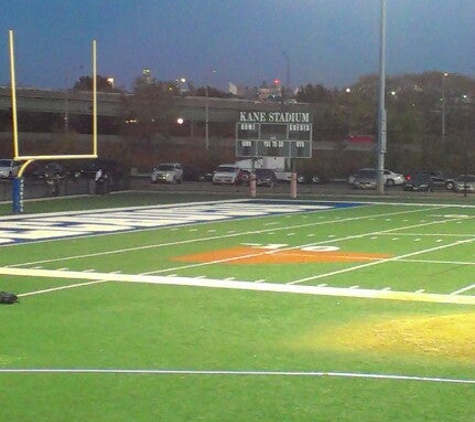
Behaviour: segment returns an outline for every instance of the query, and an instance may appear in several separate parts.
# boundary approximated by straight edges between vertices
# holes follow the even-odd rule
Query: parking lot
[[[186,181],[180,184],[172,184],[162,183],[152,184],[148,178],[142,177],[130,177],[122,182],[119,186],[110,190],[126,190],[164,192],[176,192],[181,194],[206,193],[213,195],[221,195],[241,197],[251,197],[249,187],[245,185],[238,186],[230,185],[214,185],[210,182],[198,182]],[[321,198],[373,198],[382,197],[374,190],[363,190],[355,189],[345,181],[311,184],[297,184],[297,197]],[[430,192],[405,192],[401,186],[385,187],[384,196],[399,198],[432,198],[436,197],[447,198],[464,197],[464,192],[457,193],[441,189]],[[95,185],[94,180],[83,178],[76,180],[62,180],[58,196],[89,195],[95,195]],[[46,184],[44,180],[35,180],[25,179],[24,190],[24,199],[30,199],[47,198],[52,196],[51,187]],[[290,184],[283,182],[271,187],[259,186],[256,191],[256,197],[270,197],[291,198]],[[0,201],[11,201],[12,195],[12,182],[7,179],[0,179]]]
[[[170,192],[174,191],[183,193],[204,192],[208,192],[211,194],[230,194],[238,196],[250,196],[249,186],[243,185],[239,186],[229,185],[214,185],[210,182],[185,182],[181,184],[151,184],[148,179],[142,179],[136,178],[131,180],[130,187],[134,190],[146,190]],[[329,197],[363,197],[368,198],[382,196],[374,190],[363,190],[355,189],[345,181],[334,182],[315,184],[298,184],[297,189],[297,196],[322,198]],[[396,197],[407,197],[411,198],[426,197],[444,197],[451,198],[455,196],[461,196],[464,194],[455,194],[454,192],[440,189],[433,192],[408,192],[403,190],[401,186],[395,186],[393,187],[385,187],[385,196]],[[290,188],[290,183],[278,183],[273,187],[258,187],[256,193],[256,197],[291,197]]]

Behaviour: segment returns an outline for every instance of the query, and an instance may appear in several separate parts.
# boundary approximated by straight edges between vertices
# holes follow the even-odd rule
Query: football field
[[[4,332],[0,354],[0,370],[2,406],[2,420],[22,421],[196,421],[360,421],[475,421],[475,207],[450,204],[423,204],[265,200],[238,199],[0,217],[0,289],[20,295],[20,305],[0,306]]]

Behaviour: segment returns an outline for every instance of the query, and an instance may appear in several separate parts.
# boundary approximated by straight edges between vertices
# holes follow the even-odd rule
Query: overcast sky
[[[117,86],[129,89],[133,81],[147,67],[158,80],[172,80],[184,77],[199,86],[206,83],[225,90],[229,81],[241,85],[256,86],[279,77],[285,84],[288,64],[291,86],[321,83],[328,87],[341,87],[356,82],[360,76],[378,72],[379,60],[381,0],[103,0],[10,0],[3,3],[0,24],[3,47],[0,51],[0,85],[10,83],[8,30],[14,30],[17,82],[19,86],[32,86],[40,88],[61,88],[72,85],[80,76],[91,72],[91,40],[97,40],[99,74],[114,77]],[[436,70],[460,73],[473,77],[475,73],[475,0],[387,0],[387,74],[392,75]]]

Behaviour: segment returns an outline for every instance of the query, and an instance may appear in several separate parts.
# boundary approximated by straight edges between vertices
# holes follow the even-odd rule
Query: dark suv
[[[259,168],[255,170],[256,184],[258,186],[273,187],[277,184],[277,179],[274,171],[270,169],[267,169]]]
[[[128,175],[130,174],[130,170],[128,171],[115,160],[98,158],[99,159],[85,160],[77,161],[74,173],[75,179],[84,178],[91,180],[95,179],[99,168],[102,172],[102,176],[107,182],[107,190],[112,191],[124,189],[128,186]]]
[[[110,177],[116,179],[120,179],[126,175],[124,170],[119,163],[114,160],[108,159],[99,159],[86,160],[80,164],[77,170],[79,173],[90,178],[94,178],[98,170],[101,169],[103,173],[107,174]]]

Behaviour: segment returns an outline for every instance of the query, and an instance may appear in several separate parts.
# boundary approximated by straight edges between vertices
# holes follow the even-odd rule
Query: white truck
[[[273,170],[275,174],[278,181],[291,182],[292,172],[289,168],[290,166],[289,159],[282,157],[266,156],[255,160],[254,165],[254,169],[260,168]],[[240,160],[235,163],[237,167],[238,167],[249,172],[252,170],[252,159],[247,159],[243,160]],[[298,183],[303,183],[304,180],[302,178],[298,178]]]
[[[287,174],[288,172],[290,175],[290,172],[286,171],[286,159],[283,157],[272,157],[264,157],[254,160],[254,167],[255,169],[259,168],[270,169],[274,171],[278,180],[286,180]],[[244,170],[251,171],[253,167],[253,159],[244,159],[236,162],[237,166]]]
[[[273,170],[276,176],[277,180],[284,181],[291,181],[291,172],[286,169],[286,159],[283,157],[263,157],[258,159],[247,159],[239,160],[231,164],[223,164],[218,167],[214,173],[213,178],[213,184],[238,184],[247,182],[252,169],[260,169],[260,168]]]
[[[221,164],[215,171],[212,179],[214,184],[234,184],[247,183],[250,174],[253,168],[256,169],[269,169],[273,170],[278,181],[285,182],[290,182],[292,177],[292,171],[289,170],[288,159],[284,157],[265,156],[254,160],[252,159],[247,159],[239,160],[231,164]],[[297,183],[305,183],[303,176],[297,176]]]

